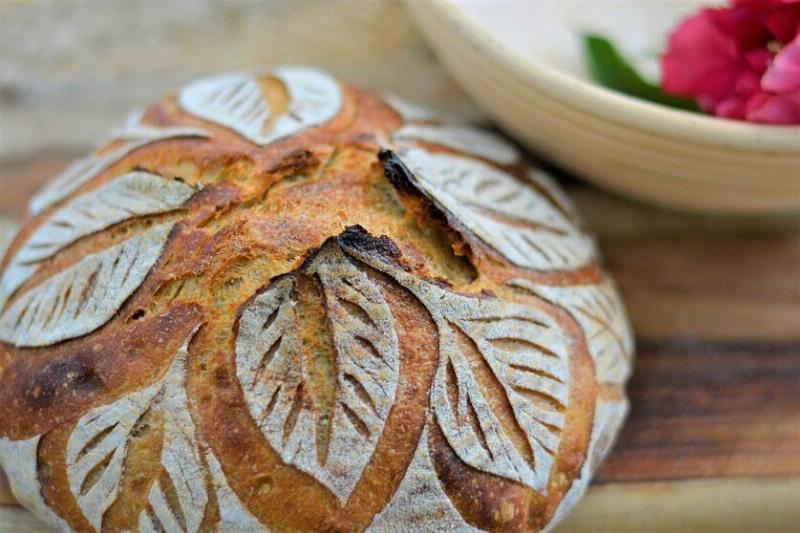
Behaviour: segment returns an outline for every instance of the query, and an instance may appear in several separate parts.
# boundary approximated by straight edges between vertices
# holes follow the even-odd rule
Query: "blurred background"
[[[559,532],[724,531],[796,531],[800,520],[800,217],[795,213],[768,217],[685,214],[645,205],[598,189],[554,167],[549,167],[575,200],[598,239],[608,269],[619,285],[636,333],[638,349],[635,373],[629,387],[633,411],[613,452],[601,468],[590,491]],[[487,116],[442,69],[401,2],[390,0],[278,0],[244,1],[179,0],[0,1],[0,224],[9,224],[22,215],[27,198],[41,184],[91,148],[133,108],[144,106],[189,80],[213,72],[256,68],[275,63],[317,64],[361,86],[415,100],[455,116],[489,124]],[[41,525],[16,506],[0,478],[0,533],[42,532]]]
[[[129,110],[159,99],[164,93],[204,74],[284,63],[319,65],[352,82],[382,92],[391,92],[474,118],[479,112],[439,66],[399,1],[327,0],[216,1],[208,0],[75,1],[55,0],[34,1],[2,0],[0,6],[0,166],[5,167],[34,157],[43,152],[83,153],[93,147],[109,128],[121,120]]]

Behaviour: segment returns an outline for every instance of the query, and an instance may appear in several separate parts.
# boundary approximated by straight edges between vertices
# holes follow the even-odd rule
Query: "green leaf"
[[[602,37],[592,34],[583,36],[587,67],[595,81],[607,87],[632,96],[671,107],[689,111],[700,112],[699,108],[695,100],[673,96],[665,92],[659,87],[645,80],[619,52],[610,41]]]

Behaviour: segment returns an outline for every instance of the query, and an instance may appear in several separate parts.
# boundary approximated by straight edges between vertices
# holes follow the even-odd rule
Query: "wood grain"
[[[800,476],[800,341],[714,341],[683,338],[667,338],[660,340],[639,340],[637,367],[628,388],[632,406],[631,413],[613,452],[600,468],[595,482],[676,480],[696,478],[748,476]]]
[[[613,452],[600,469],[591,491],[559,531],[791,531],[800,521],[800,257],[800,215],[771,218],[713,218],[658,210],[613,196],[568,179],[567,186],[599,240],[608,269],[618,282],[636,332],[638,349],[634,375],[629,387],[632,404],[631,415]],[[19,215],[29,194],[70,160],[65,154],[44,153],[33,160],[0,169],[0,217]],[[27,531],[31,518],[12,507],[0,507],[0,531]],[[13,500],[0,477],[0,506]]]

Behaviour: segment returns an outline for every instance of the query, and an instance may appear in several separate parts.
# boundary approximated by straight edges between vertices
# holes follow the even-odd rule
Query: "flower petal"
[[[776,56],[768,69],[762,79],[761,85],[764,90],[782,94],[795,92],[800,90],[800,33],[789,45],[788,43]]]
[[[663,78],[662,85],[666,91],[677,95],[695,97],[702,96],[706,99],[716,100],[726,98],[732,91],[742,71],[748,67],[733,38],[721,31],[714,23],[715,10],[706,10],[684,20],[670,36],[668,49],[662,58]]]

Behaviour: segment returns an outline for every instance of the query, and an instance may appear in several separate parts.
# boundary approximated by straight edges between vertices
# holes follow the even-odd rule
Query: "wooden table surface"
[[[631,415],[609,459],[603,464],[588,494],[558,530],[562,532],[723,531],[800,531],[800,215],[764,219],[698,216],[664,211],[641,205],[568,179],[562,180],[585,215],[589,227],[597,234],[607,267],[619,285],[637,336],[636,368],[628,389],[632,404]],[[47,178],[65,166],[72,154],[53,155],[0,168],[0,217],[19,217],[26,198]],[[0,532],[43,532],[42,526],[24,510],[16,507],[4,481],[0,481]]]

